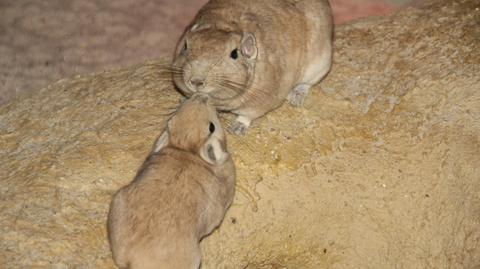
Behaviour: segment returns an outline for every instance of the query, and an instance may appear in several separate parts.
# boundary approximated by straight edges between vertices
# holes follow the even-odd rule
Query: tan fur
[[[197,269],[200,264],[200,254],[199,241],[214,230],[221,222],[226,211],[234,197],[235,171],[234,164],[226,149],[225,135],[215,111],[205,97],[195,96],[185,102],[169,121],[166,129],[157,142],[154,149],[130,184],[120,189],[113,197],[108,218],[108,233],[114,261],[120,268],[143,269]],[[210,122],[215,125],[215,130],[212,134],[209,129]]]
[[[244,129],[235,131],[245,131],[252,120],[261,116],[282,104],[286,98],[294,105],[302,105],[309,88],[323,78],[329,70],[331,65],[333,24],[330,7],[327,0],[210,0],[200,11],[192,23],[185,32],[178,45],[173,65],[182,69],[182,74],[174,74],[174,81],[181,91],[188,96],[197,91],[208,93],[214,100],[215,105],[220,109],[230,111],[238,115],[237,122],[246,125]],[[240,53],[236,61],[230,57],[232,50],[246,46],[243,42],[248,34],[253,35],[255,42],[256,53],[252,59]],[[190,82],[203,81],[200,88]]]

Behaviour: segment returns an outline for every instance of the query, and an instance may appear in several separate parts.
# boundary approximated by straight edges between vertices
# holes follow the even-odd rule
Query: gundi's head
[[[206,162],[213,165],[221,165],[228,159],[229,155],[226,149],[226,139],[224,130],[217,115],[216,109],[212,106],[210,98],[206,95],[201,93],[192,95],[189,99],[185,100],[174,115],[170,118],[164,131],[158,140],[155,146],[154,152],[158,152],[162,149],[168,146],[187,151],[200,156]]]
[[[207,23],[199,24],[197,23],[188,28],[180,40],[177,46],[173,67],[180,71],[173,74],[173,79],[178,88],[187,96],[197,93],[203,93],[209,95],[215,105],[222,100],[234,99],[241,95],[252,79],[257,55],[257,49],[255,37],[251,34],[238,31],[229,26],[225,25],[221,26]]]

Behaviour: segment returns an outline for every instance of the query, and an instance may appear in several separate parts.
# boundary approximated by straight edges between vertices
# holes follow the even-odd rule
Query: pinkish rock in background
[[[392,4],[385,1],[371,0],[333,0],[330,1],[334,14],[335,23],[338,24],[350,21],[351,20],[363,17],[374,15],[383,15],[393,11],[398,7]]]
[[[69,1],[57,0],[42,1],[34,0],[1,0],[0,5],[0,105],[24,93],[39,89],[58,79],[102,70],[122,67],[142,62],[171,56],[175,44],[179,36],[198,10],[208,0],[73,0]],[[380,15],[388,13],[403,5],[405,0],[392,0],[388,2],[380,0],[332,0],[331,4],[333,9],[336,23],[341,23],[357,18],[372,15]]]

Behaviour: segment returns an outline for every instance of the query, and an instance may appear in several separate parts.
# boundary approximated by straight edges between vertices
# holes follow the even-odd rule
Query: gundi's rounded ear
[[[197,23],[195,23],[190,29],[190,31],[194,31],[198,28],[199,24]]]
[[[200,157],[205,161],[213,165],[219,165],[223,164],[228,157],[228,154],[224,148],[224,146],[218,138],[218,130],[216,130],[216,126],[213,122],[209,122],[208,131],[209,129],[209,137],[200,150]]]
[[[200,151],[200,157],[205,161],[210,164],[215,165],[220,165],[224,163],[227,159],[228,158],[228,154],[224,149],[217,137],[211,136],[205,143],[201,148]]]
[[[176,54],[185,53],[186,53],[189,47],[188,41],[187,37],[189,33],[193,32],[200,26],[197,24],[192,25],[189,29],[187,27],[187,29],[182,37],[176,50]]]
[[[183,41],[183,46],[181,48],[181,52],[186,52],[188,48],[188,42],[186,36]]]
[[[241,43],[241,51],[243,55],[249,59],[255,59],[257,55],[258,51],[256,44],[256,40],[253,34],[249,33],[244,33]]]
[[[169,141],[169,136],[168,129],[166,128],[161,135],[157,140],[155,143],[153,150],[153,153],[157,153],[162,149],[168,145]]]
[[[188,44],[187,37],[185,34],[181,39],[176,48],[176,52],[175,50],[176,55],[182,54],[186,52],[188,48]]]

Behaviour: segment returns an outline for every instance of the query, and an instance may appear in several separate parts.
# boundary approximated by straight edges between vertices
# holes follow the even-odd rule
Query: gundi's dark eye
[[[230,57],[235,60],[238,58],[238,49],[235,49],[231,52]]]
[[[211,122],[210,121],[209,128],[210,133],[213,133],[215,130],[215,125]]]

